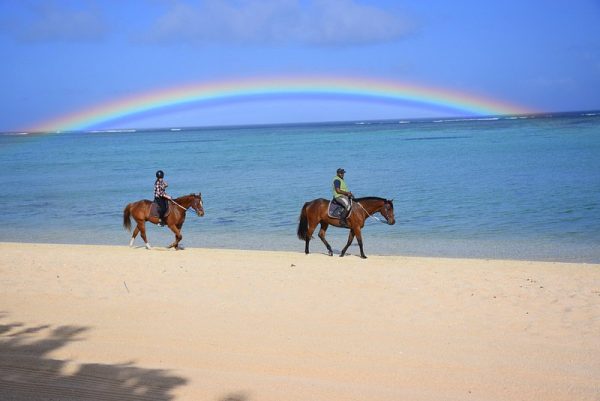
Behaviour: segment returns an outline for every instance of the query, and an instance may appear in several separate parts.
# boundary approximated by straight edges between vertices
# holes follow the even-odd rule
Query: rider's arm
[[[345,195],[346,196],[350,196],[352,195],[351,192],[347,192],[340,189],[340,185],[341,185],[340,181],[336,179],[335,181],[334,179],[334,185],[335,191],[339,194]]]
[[[168,186],[168,183],[165,181],[163,181],[163,193],[162,197],[163,197],[167,199],[171,199],[171,196],[167,194],[165,190]]]

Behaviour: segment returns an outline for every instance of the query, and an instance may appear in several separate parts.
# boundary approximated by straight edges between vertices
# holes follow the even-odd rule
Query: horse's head
[[[393,200],[385,200],[383,205],[379,211],[383,217],[384,217],[389,225],[393,225],[395,224],[395,220],[393,206]]]
[[[196,213],[200,217],[204,216],[203,202],[202,199],[201,193],[197,193],[199,194],[192,194],[193,196],[191,206]]]

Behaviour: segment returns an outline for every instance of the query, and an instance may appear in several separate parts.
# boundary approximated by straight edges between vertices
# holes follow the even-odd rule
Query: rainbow
[[[237,101],[258,98],[284,96],[357,98],[369,101],[384,101],[401,102],[453,110],[464,115],[476,116],[525,114],[531,112],[522,107],[499,101],[455,91],[411,84],[388,80],[359,77],[270,77],[187,84],[126,97],[85,109],[40,123],[28,131],[38,132],[78,131],[103,126],[112,121],[156,111],[198,103]]]

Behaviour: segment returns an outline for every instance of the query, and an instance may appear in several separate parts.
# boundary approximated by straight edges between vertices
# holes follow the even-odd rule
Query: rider
[[[154,201],[158,204],[159,208],[159,225],[164,227],[165,223],[164,215],[166,211],[167,207],[167,200],[172,199],[165,191],[168,185],[163,179],[164,177],[164,173],[161,169],[156,172],[156,180],[154,186]]]
[[[344,208],[340,217],[340,224],[343,226],[347,226],[346,219],[350,210],[350,200],[353,196],[349,190],[344,180],[345,169],[339,167],[336,172],[337,173],[333,180],[333,200]]]

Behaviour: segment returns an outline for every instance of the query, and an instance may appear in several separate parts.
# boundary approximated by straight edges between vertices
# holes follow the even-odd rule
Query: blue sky
[[[0,0],[0,62],[1,106],[0,131],[22,130],[45,121],[127,96],[193,83],[271,76],[321,75],[369,77],[437,87],[517,104],[538,111],[600,110],[600,1],[484,1],[263,0],[259,1],[231,0]],[[426,117],[449,112],[425,105],[383,103],[352,99],[267,99],[201,104],[180,108],[161,110],[106,123],[101,128],[189,126]]]

